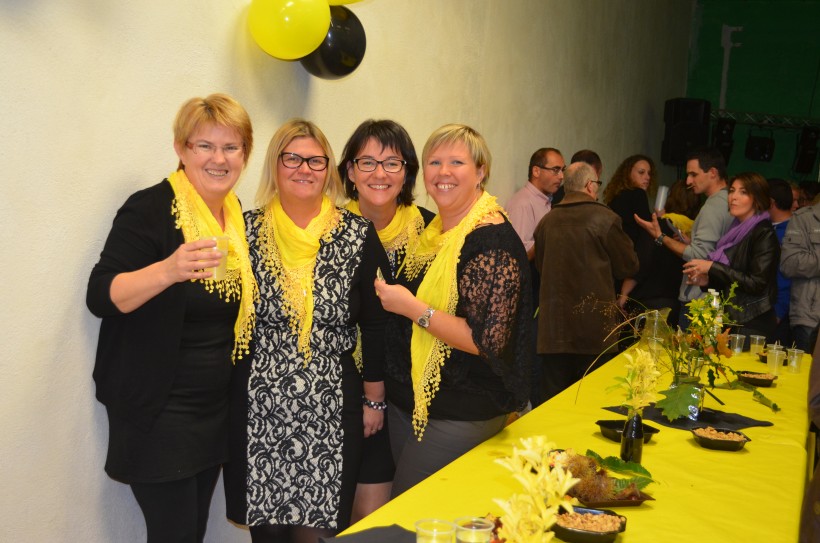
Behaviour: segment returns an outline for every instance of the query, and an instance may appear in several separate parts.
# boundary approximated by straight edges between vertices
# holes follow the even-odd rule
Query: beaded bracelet
[[[385,401],[379,402],[375,402],[367,399],[366,396],[362,395],[362,399],[363,405],[375,410],[383,411],[387,409],[387,402]]]

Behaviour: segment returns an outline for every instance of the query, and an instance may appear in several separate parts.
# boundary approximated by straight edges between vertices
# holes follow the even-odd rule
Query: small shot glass
[[[415,522],[416,536],[416,543],[452,543],[455,535],[455,525],[451,522],[439,519],[423,519]]]

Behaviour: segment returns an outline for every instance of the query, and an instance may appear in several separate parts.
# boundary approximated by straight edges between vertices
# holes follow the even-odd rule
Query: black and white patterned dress
[[[251,356],[237,362],[232,387],[231,458],[224,471],[228,517],[236,522],[249,525],[275,524],[340,529],[348,526],[363,442],[362,381],[382,381],[385,314],[372,286],[378,265],[386,269],[387,259],[372,223],[345,210],[328,240],[321,240],[314,273],[314,307],[310,346],[312,358],[307,364],[297,347],[297,336],[289,329],[288,316],[284,313],[282,288],[277,276],[266,267],[258,238],[264,211],[258,209],[245,214],[251,260],[261,293]],[[364,367],[360,376],[351,356],[356,344],[356,324],[361,329]]]

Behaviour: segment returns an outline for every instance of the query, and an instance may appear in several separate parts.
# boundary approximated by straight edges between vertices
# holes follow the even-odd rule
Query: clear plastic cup
[[[455,533],[455,527],[453,523],[444,520],[436,519],[424,519],[415,522],[416,536],[416,543],[452,543]]]
[[[740,353],[744,350],[745,344],[746,336],[741,334],[729,334],[729,348],[735,353]]]
[[[225,279],[227,272],[227,258],[229,246],[229,236],[217,236],[210,238],[217,242],[217,246],[212,249],[221,253],[220,263],[215,267],[206,269],[206,271],[210,271],[214,274],[211,279],[219,281]]]
[[[661,185],[657,187],[655,206],[655,211],[659,211],[664,210],[667,200],[669,192],[669,187]]]
[[[793,348],[787,350],[788,370],[791,373],[800,373],[802,364],[802,360],[804,351],[800,349]]]
[[[786,358],[786,352],[782,349],[770,349],[767,353],[767,362],[768,372],[772,375],[777,376],[783,363]]]
[[[750,335],[750,354],[755,355],[763,351],[765,344],[765,336],[757,335]]]
[[[456,543],[490,543],[492,540],[492,533],[494,528],[494,524],[486,519],[478,517],[462,517],[455,520],[456,532]]]

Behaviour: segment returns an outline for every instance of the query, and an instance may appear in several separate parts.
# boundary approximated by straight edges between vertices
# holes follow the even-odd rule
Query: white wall
[[[311,78],[298,63],[281,62],[263,53],[246,33],[247,0],[0,0],[0,102],[3,106],[0,157],[3,171],[0,226],[6,240],[1,276],[0,459],[4,474],[0,499],[0,540],[14,542],[125,542],[145,539],[141,516],[128,488],[107,478],[102,469],[107,441],[105,410],[95,401],[91,373],[99,323],[84,307],[85,285],[116,210],[131,192],[158,182],[176,166],[170,126],[179,105],[189,97],[223,90],[235,96],[252,114],[258,144],[238,191],[246,206],[251,206],[266,144],[278,125],[292,116],[306,116],[323,128],[338,154],[352,129],[367,117],[390,117],[406,125],[420,151],[429,132],[446,122],[466,122],[485,134],[495,158],[489,189],[503,200],[525,181],[527,158],[538,146],[557,146],[567,157],[583,146],[599,151],[609,174],[626,155],[641,151],[659,159],[664,99],[684,95],[691,0],[367,0],[349,6],[363,22],[369,40],[364,62],[354,74],[338,82]],[[208,542],[249,541],[248,533],[226,523],[220,487],[213,502]],[[664,169],[662,180],[668,183],[673,172]]]

